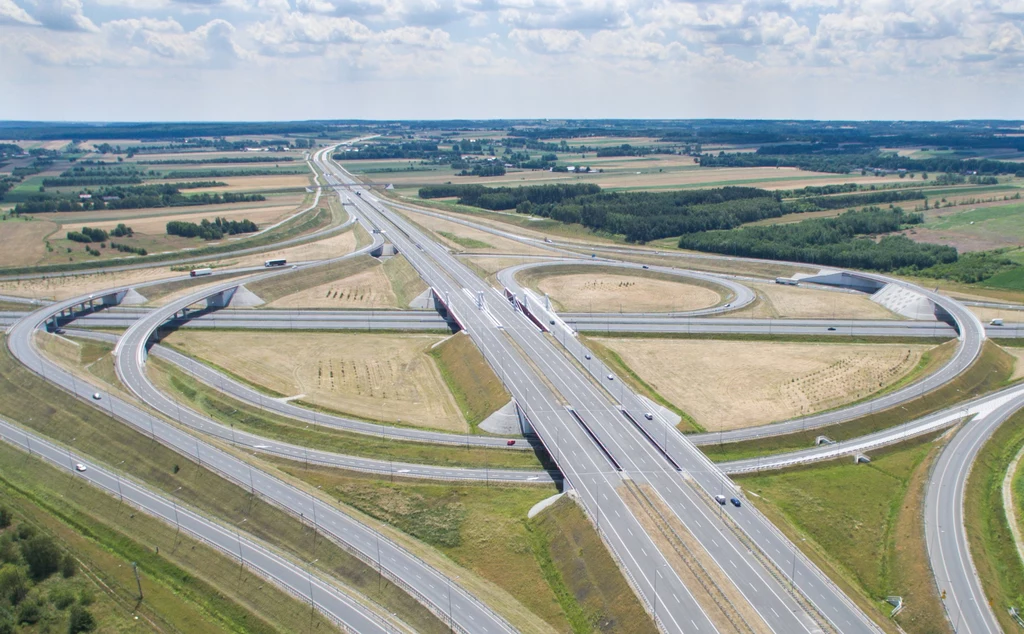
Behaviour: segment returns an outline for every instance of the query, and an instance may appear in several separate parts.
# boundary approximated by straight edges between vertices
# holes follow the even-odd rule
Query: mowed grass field
[[[923,355],[934,346],[909,344],[860,344],[629,338],[600,337],[592,339],[614,354],[656,392],[689,415],[704,429],[711,431],[751,427],[834,408],[866,397],[898,381],[917,367]]]
[[[915,240],[956,246],[960,251],[969,251],[1007,247],[1017,247],[1024,243],[1024,202],[1017,200],[1002,203],[946,208],[931,211],[926,214],[926,222],[907,235]]]
[[[548,294],[556,310],[566,312],[671,312],[711,307],[731,300],[731,292],[724,287],[652,271],[583,265],[562,265],[523,270],[517,274],[517,281],[541,294]]]
[[[887,617],[893,607],[884,602],[885,596],[903,596],[906,608],[895,620],[908,634],[933,634],[950,632],[928,562],[922,521],[924,492],[930,465],[944,445],[945,437],[928,437],[872,453],[872,463],[858,465],[847,459],[780,472],[738,476],[737,483],[749,494],[747,502],[758,507],[836,582],[850,596],[890,633],[896,631]]]
[[[469,428],[433,359],[428,354],[430,348],[445,337],[434,334],[300,333],[285,332],[272,334],[246,331],[221,332],[182,330],[169,335],[164,341],[188,354],[227,369],[247,381],[289,396],[303,395],[302,400],[316,406],[369,419],[465,433]]]

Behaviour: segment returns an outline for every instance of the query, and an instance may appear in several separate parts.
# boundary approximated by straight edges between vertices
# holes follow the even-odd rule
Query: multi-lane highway
[[[94,388],[40,355],[33,345],[33,333],[55,314],[81,304],[88,296],[51,304],[32,313],[13,326],[8,333],[8,346],[14,356],[31,370],[94,406],[101,407],[112,416],[185,456],[233,481],[308,522],[312,518],[321,533],[364,560],[379,565],[383,573],[435,612],[451,620],[454,627],[467,632],[507,632],[513,629],[505,620],[454,581],[446,577],[429,564],[385,536],[349,516],[336,507],[196,437],[178,426],[105,392],[99,401],[93,400]],[[230,435],[221,438],[230,443]],[[304,459],[299,455],[290,456],[294,459]]]
[[[969,547],[964,519],[965,488],[973,463],[982,447],[1000,425],[1024,405],[1024,390],[1017,389],[1014,396],[984,416],[980,415],[960,429],[942,452],[932,470],[927,487],[924,516],[926,540],[932,570],[939,589],[945,592],[944,608],[956,632],[971,634],[997,634],[1002,631],[981,586]],[[995,606],[1000,610],[1009,606]]]
[[[781,581],[782,562],[796,570],[796,586],[816,607],[815,616],[829,621],[844,632],[873,631],[877,628],[760,516],[746,506],[733,512],[725,523],[705,503],[708,486],[717,492],[729,482],[691,446],[684,461],[704,491],[695,490],[655,446],[622,412],[518,311],[454,257],[398,215],[387,213],[379,202],[364,193],[359,204],[363,214],[388,228],[388,233],[427,282],[435,286],[531,418],[534,427],[574,488],[642,598],[651,606],[660,606],[657,618],[670,631],[713,631],[714,627],[631,512],[623,498],[623,478],[649,488],[702,543],[713,560],[766,623],[776,631],[799,632],[820,627],[788,592],[789,585]],[[760,559],[750,557],[748,548],[730,528],[738,523],[772,563],[766,569]],[[351,183],[343,173],[334,171],[341,181]],[[643,410],[633,408],[633,415],[642,417]],[[654,579],[664,579],[656,588]]]
[[[76,455],[71,449],[58,446],[46,439],[0,419],[0,439],[39,458],[57,468],[68,472],[76,479],[98,488],[146,513],[182,530],[269,580],[290,594],[307,602],[351,632],[384,633],[400,631],[413,632],[411,628],[384,611],[377,613],[324,578],[244,533],[224,526],[197,513],[180,503],[86,457]],[[76,463],[85,466],[85,471],[76,470]]]

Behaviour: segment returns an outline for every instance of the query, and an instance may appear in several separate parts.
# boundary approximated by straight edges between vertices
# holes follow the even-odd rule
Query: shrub
[[[10,510],[6,507],[0,506],[0,529],[6,528],[10,526],[11,522],[11,514]]]
[[[38,580],[44,579],[59,569],[62,555],[55,541],[47,535],[38,535],[23,543],[21,547],[22,555],[29,567],[29,571],[32,577]]]
[[[80,632],[88,632],[94,630],[96,626],[95,619],[89,611],[80,605],[76,605],[71,608],[69,616],[69,623],[68,630],[69,634],[76,634]]]
[[[42,618],[42,609],[38,600],[34,599],[23,601],[19,607],[17,620],[21,624],[35,624]]]
[[[75,603],[75,597],[73,592],[68,588],[63,585],[52,588],[49,595],[50,602],[58,609],[63,610]]]
[[[69,553],[65,553],[61,561],[60,568],[60,572],[64,578],[69,578],[75,575],[77,568],[77,563],[74,557]]]
[[[0,567],[0,596],[15,605],[21,602],[27,594],[29,589],[29,582],[24,570],[22,567],[8,563]]]

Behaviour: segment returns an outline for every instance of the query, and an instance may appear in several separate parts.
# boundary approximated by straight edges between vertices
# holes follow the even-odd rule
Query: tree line
[[[794,167],[811,171],[845,174],[858,171],[884,170],[889,171],[904,170],[914,172],[943,172],[957,174],[972,172],[985,175],[1002,174],[1013,174],[1024,177],[1024,166],[1020,163],[987,159],[969,159],[938,157],[923,159],[914,159],[893,153],[876,151],[868,152],[848,152],[838,150],[834,152],[778,154],[774,152],[776,146],[765,146],[752,153],[721,153],[717,155],[705,154],[698,157],[701,167]]]
[[[166,224],[166,231],[168,235],[175,235],[189,238],[198,237],[204,240],[219,240],[225,235],[232,235],[257,232],[259,227],[251,220],[245,219],[236,221],[217,216],[212,223],[205,218],[199,223],[183,221],[171,221]]]
[[[801,262],[825,266],[847,267],[888,272],[899,269],[922,270],[938,265],[954,263],[959,258],[956,249],[949,246],[915,242],[902,235],[887,235],[878,240],[866,236],[892,233],[906,226],[924,222],[921,214],[908,214],[899,209],[881,209],[876,207],[846,212],[834,218],[810,219],[798,223],[748,227],[683,235],[678,244],[680,248],[738,256]]]
[[[212,182],[143,185],[131,187],[123,186],[113,186],[103,188],[85,198],[78,194],[38,195],[16,205],[13,210],[14,214],[68,212],[107,209],[131,209],[155,207],[167,207],[263,201],[266,197],[261,194],[245,194],[229,192],[224,193],[185,195],[179,190],[183,187],[194,186],[202,187],[213,186],[218,183]]]

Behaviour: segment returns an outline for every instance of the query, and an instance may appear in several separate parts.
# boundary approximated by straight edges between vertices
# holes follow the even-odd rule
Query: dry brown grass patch
[[[57,224],[44,220],[39,220],[33,217],[29,220],[17,219],[11,219],[0,222],[0,243],[3,247],[0,251],[0,266],[24,266],[36,264],[45,257],[46,253],[44,238],[58,229]]]
[[[668,312],[694,310],[713,306],[720,302],[721,296],[710,289],[681,282],[608,273],[604,270],[595,274],[585,273],[545,277],[537,283],[538,290],[549,295],[559,311],[574,312]]]
[[[834,408],[862,398],[897,381],[916,367],[923,353],[933,346],[900,344],[853,344],[657,339],[629,339],[599,338],[599,342],[620,356],[625,363],[660,394],[688,414],[709,431],[749,427]]]
[[[363,333],[273,333],[241,331],[223,332],[186,330],[173,333],[165,340],[191,355],[207,360],[236,374],[245,380],[282,394],[305,395],[302,400],[315,405],[365,418],[459,432],[466,432],[468,427],[438,369],[428,354],[430,347],[444,338],[433,334],[370,335]]]
[[[754,305],[722,316],[733,318],[750,318],[827,319],[900,319],[903,318],[872,301],[868,295],[795,287],[771,283],[747,283],[758,294],[758,300]]]

